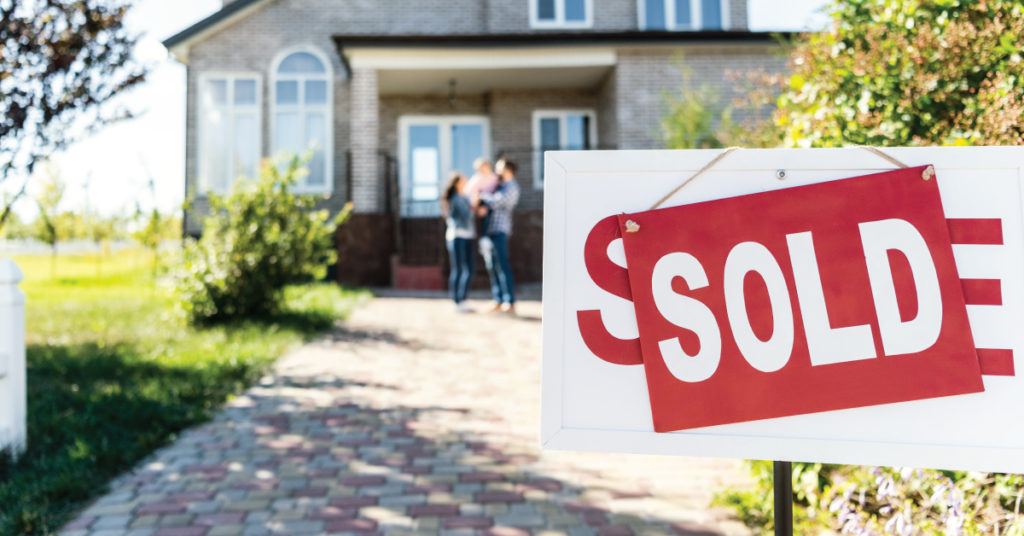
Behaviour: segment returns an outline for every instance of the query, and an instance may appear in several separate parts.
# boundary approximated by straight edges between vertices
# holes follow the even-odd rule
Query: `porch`
[[[439,200],[445,180],[453,170],[472,176],[472,161],[479,157],[513,159],[518,165],[517,179],[521,190],[510,247],[514,273],[520,282],[541,280],[543,181],[543,152],[547,150],[614,148],[614,87],[615,53],[609,49],[536,47],[527,49],[424,49],[344,47],[343,52],[351,69],[351,151],[345,189],[357,212],[338,238],[340,255],[375,259],[371,266],[356,267],[358,273],[338,275],[363,284],[389,285],[401,288],[442,289],[448,264]],[[479,258],[478,285],[485,285],[486,276]]]

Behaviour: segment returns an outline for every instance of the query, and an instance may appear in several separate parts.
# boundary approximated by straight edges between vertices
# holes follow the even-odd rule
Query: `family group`
[[[452,297],[459,312],[473,312],[465,302],[475,274],[475,249],[479,250],[489,274],[493,301],[491,311],[515,313],[515,284],[509,261],[508,243],[513,223],[513,211],[521,193],[515,178],[516,164],[508,159],[500,159],[492,166],[491,162],[479,157],[473,164],[474,174],[469,178],[457,171],[452,173],[443,192],[441,203],[446,223],[446,241],[451,267],[449,282]]]

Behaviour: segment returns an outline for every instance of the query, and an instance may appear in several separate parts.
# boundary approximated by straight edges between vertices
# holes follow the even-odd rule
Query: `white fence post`
[[[0,259],[0,451],[8,450],[11,456],[16,457],[26,448],[26,403],[25,320],[24,309],[25,297],[18,287],[23,278],[23,274],[17,265],[10,259]]]

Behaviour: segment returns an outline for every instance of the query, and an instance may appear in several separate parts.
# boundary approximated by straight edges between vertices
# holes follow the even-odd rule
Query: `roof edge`
[[[591,30],[564,32],[530,32],[499,34],[430,34],[405,35],[397,34],[336,34],[331,37],[338,47],[399,47],[422,46],[448,47],[487,46],[500,47],[523,46],[574,45],[714,43],[771,44],[793,37],[797,32],[757,32],[744,30],[690,31],[658,31],[636,30],[609,32],[596,32]]]
[[[226,6],[177,33],[163,40],[162,43],[168,50],[181,45],[186,44],[195,37],[227,20],[246,9],[269,0],[235,0]]]

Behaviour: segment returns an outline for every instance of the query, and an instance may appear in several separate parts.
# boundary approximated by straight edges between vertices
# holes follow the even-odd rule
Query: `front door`
[[[488,118],[481,116],[404,116],[399,119],[399,149],[401,212],[402,217],[435,217],[440,215],[440,197],[451,171],[457,171],[469,177],[473,174],[472,162],[479,157],[490,157],[490,135]]]

